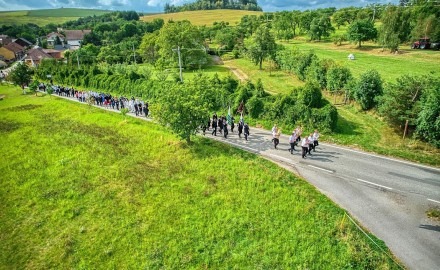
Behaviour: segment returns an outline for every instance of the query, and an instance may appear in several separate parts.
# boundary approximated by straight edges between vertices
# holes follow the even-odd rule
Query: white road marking
[[[225,139],[225,141],[218,139],[215,138],[215,136],[211,137],[214,138],[218,141],[223,142],[237,146],[237,147],[246,149],[254,152],[258,152],[258,150],[256,149],[251,148],[243,145],[241,144],[235,143],[230,141],[226,141]]]
[[[374,183],[364,180],[358,178],[357,180],[361,182],[362,182],[372,185],[384,188],[389,190],[393,190],[394,189],[386,186],[385,186]]]
[[[432,200],[433,199],[428,199],[428,201],[435,202],[435,203],[439,203],[440,205],[440,201]]]
[[[270,154],[267,155],[278,159],[279,159],[283,160],[289,163],[293,163],[292,160],[291,160],[287,158],[276,155]]]
[[[339,149],[364,155],[375,157],[387,160],[401,163],[417,167],[438,171],[440,171],[440,168],[432,167],[419,164],[407,161],[397,159],[383,156],[366,152],[364,152],[356,150],[343,147],[341,147],[331,144],[326,143],[322,143],[322,145],[323,145]]]
[[[331,173],[334,173],[334,171],[329,170],[315,166],[311,165],[308,165],[309,167],[323,171]]]

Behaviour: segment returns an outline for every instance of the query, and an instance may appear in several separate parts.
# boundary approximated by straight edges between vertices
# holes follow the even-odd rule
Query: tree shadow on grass
[[[350,121],[339,115],[338,117],[338,121],[337,126],[335,130],[336,133],[346,135],[359,135],[360,133],[356,131],[359,127],[359,125],[354,122]]]

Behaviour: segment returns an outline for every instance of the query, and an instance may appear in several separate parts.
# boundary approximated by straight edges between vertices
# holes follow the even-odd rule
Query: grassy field
[[[236,23],[240,22],[241,18],[246,15],[256,15],[258,16],[263,14],[263,12],[254,11],[234,10],[205,10],[203,11],[190,11],[174,13],[164,14],[159,14],[144,16],[140,19],[146,21],[151,21],[157,18],[162,18],[166,22],[170,20],[178,21],[185,20],[189,20],[193,25],[197,25],[201,26],[204,25],[211,26],[215,22],[222,22],[220,21],[229,22],[230,26],[235,26]]]
[[[40,10],[20,11],[0,12],[0,24],[9,25],[16,24],[20,24],[33,23],[42,26],[52,23],[57,24],[61,24],[68,21],[75,20],[81,17],[91,16],[96,15],[101,15],[112,11],[88,9],[62,8],[58,9],[44,9]]]
[[[220,268],[237,269],[399,269],[396,265],[348,221],[343,211],[305,181],[259,157],[210,140],[199,138],[189,147],[160,126],[137,119],[124,119],[121,115],[47,96],[20,95],[21,90],[8,86],[0,86],[0,94],[7,95],[0,103],[0,124],[2,161],[0,165],[0,251],[0,269],[182,269]]]
[[[371,43],[367,43],[360,49],[354,45],[345,43],[341,46],[337,46],[330,42],[307,42],[303,40],[295,40],[288,43],[281,43],[287,47],[295,47],[303,51],[313,50],[320,59],[332,59],[336,62],[349,68],[354,76],[358,77],[363,73],[370,69],[376,69],[380,74],[384,81],[394,81],[403,74],[422,75],[430,73],[434,73],[440,76],[440,52],[429,50],[414,50],[402,48],[398,54],[391,54],[388,50],[382,51],[382,48],[377,45]],[[350,61],[347,57],[352,52],[355,56],[356,60]]]

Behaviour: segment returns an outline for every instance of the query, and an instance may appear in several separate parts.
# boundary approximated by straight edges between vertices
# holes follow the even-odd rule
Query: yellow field
[[[151,21],[157,18],[162,18],[166,22],[170,20],[177,21],[185,20],[189,20],[192,24],[200,26],[205,25],[209,26],[216,22],[220,22],[222,21],[229,22],[229,24],[233,26],[240,21],[243,16],[248,15],[256,15],[258,16],[263,14],[263,12],[256,11],[234,10],[204,10],[200,11],[190,11],[174,13],[164,14],[158,14],[145,16],[141,17],[141,20],[146,21]]]

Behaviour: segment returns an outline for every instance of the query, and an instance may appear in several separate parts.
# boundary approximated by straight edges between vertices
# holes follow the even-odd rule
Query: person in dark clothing
[[[139,111],[138,104],[136,103],[134,103],[135,115],[138,116],[139,115]]]
[[[249,127],[247,123],[245,123],[243,128],[244,130],[244,134],[246,142],[249,135],[250,135],[249,131]]]
[[[212,135],[216,136],[217,130],[217,122],[218,121],[214,120],[212,122],[212,130],[213,128],[212,133]]]
[[[241,139],[241,135],[243,132],[243,123],[240,121],[238,125],[238,134]]]
[[[223,116],[222,116],[218,119],[218,123],[219,131],[221,134],[223,130]]]
[[[211,125],[211,121],[209,117],[208,116],[207,127],[208,132],[209,130],[209,129]]]
[[[146,117],[148,117],[149,111],[149,106],[148,102],[145,102],[144,107],[145,118]]]
[[[223,130],[224,138],[227,138],[228,132],[227,124],[225,123],[223,123]]]

